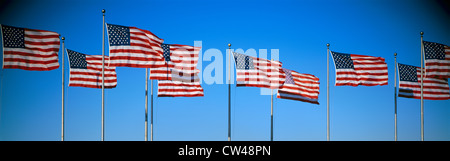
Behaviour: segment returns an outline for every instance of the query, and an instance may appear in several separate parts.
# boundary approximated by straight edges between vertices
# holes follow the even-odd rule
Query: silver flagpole
[[[64,86],[65,82],[64,67],[64,58],[65,54],[64,56],[65,45],[64,43],[65,37],[60,38],[62,39],[62,120],[61,137],[61,141],[64,141],[64,119],[65,121],[64,114],[65,110],[64,101],[65,94],[64,93],[65,89]]]
[[[151,138],[150,138],[152,142],[153,140],[153,80],[151,80]]]
[[[327,141],[330,141],[330,115],[329,108],[330,110],[329,105],[329,54],[330,56],[329,52],[329,48],[330,44],[328,42],[327,45]]]
[[[144,69],[146,70],[145,83],[145,141],[148,141],[148,68]]]
[[[273,141],[273,89],[271,89],[271,141]]]
[[[104,124],[105,120],[104,117],[105,113],[104,102],[104,64],[105,48],[105,44],[104,46],[105,40],[105,30],[104,32],[105,26],[105,10],[103,9],[102,11],[103,15],[102,32],[102,132],[101,141],[104,141],[105,131],[104,132],[105,127]]]
[[[394,134],[395,138],[395,141],[397,141],[397,88],[396,84],[397,72],[397,53],[394,53],[395,59],[394,71],[395,75],[394,78],[394,94],[395,110],[395,130]]]
[[[271,89],[271,141],[273,141],[273,89]],[[273,61],[273,59],[270,60]]]
[[[425,33],[421,32],[420,31],[421,37],[421,141],[424,141],[424,115],[423,98],[423,73],[424,75],[423,69],[424,71],[423,66],[423,52],[424,48],[423,43],[423,34]]]
[[[228,44],[229,48],[229,64],[228,79],[229,77],[228,82],[228,141],[231,141],[231,45],[230,43]]]

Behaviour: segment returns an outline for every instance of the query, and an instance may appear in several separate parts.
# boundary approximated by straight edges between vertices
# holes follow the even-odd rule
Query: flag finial
[[[422,37],[424,33],[424,32],[422,30],[420,33]]]
[[[326,44],[328,48],[330,45],[329,43]]]
[[[105,13],[105,9],[102,9],[102,13]]]
[[[231,44],[229,42],[228,46],[231,47]]]
[[[394,53],[394,56],[397,56],[397,53]]]
[[[65,37],[60,38],[63,40],[65,40]]]

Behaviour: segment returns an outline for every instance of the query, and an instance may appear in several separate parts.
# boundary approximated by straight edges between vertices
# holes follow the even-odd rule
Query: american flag
[[[238,53],[233,52],[235,60],[236,70],[236,76],[237,86],[256,87],[261,87],[275,89],[279,88],[283,84],[285,80],[285,76],[282,70],[282,63],[278,61],[273,61],[261,58],[252,57]]]
[[[134,27],[130,27],[117,25],[107,24],[108,35],[109,43],[110,57],[111,61],[109,65],[119,67],[119,66],[126,67],[149,68],[161,67],[165,66],[165,63],[161,46],[164,40],[159,38],[149,31],[141,29]]]
[[[188,76],[189,77],[183,76],[173,75],[171,80],[158,80],[158,97],[195,97],[204,96],[203,88],[201,86],[199,79],[194,79],[199,77],[196,75],[192,77]]]
[[[67,53],[69,58],[70,69],[70,73],[69,86],[78,87],[102,88],[102,55],[88,55],[84,54],[71,50],[67,49]],[[104,73],[105,83],[104,88],[112,88],[116,87],[117,83],[117,78],[115,70],[115,67],[111,66],[110,67],[106,66],[107,62],[109,61],[109,57],[105,55],[105,66]]]
[[[331,52],[335,65],[336,77],[335,86],[342,86],[346,85],[351,86],[365,85],[363,86],[388,85],[388,74],[387,65],[384,58],[352,54],[346,54],[335,52]]]
[[[195,47],[187,45],[169,44],[162,44],[161,46],[163,50],[163,55],[166,62],[166,66],[158,68],[152,68],[150,72],[150,79],[163,80],[172,80],[172,74],[177,75],[176,74],[180,75],[191,76],[193,77],[200,72],[196,67],[197,67],[198,60],[199,56],[198,55],[201,47]]]
[[[2,34],[3,54],[3,68],[8,68],[28,70],[43,71],[47,71],[59,68],[58,55],[60,44],[59,33],[49,31],[32,29],[14,27],[5,25],[1,25]]]
[[[283,67],[283,70],[286,76],[284,84],[278,89],[277,98],[279,98],[295,100],[312,103],[315,104],[319,104],[318,100],[319,90],[319,78],[313,75],[309,74],[302,74],[292,70],[284,69]]]
[[[398,63],[399,77],[400,78],[399,85],[399,92],[398,96],[401,97],[420,99],[421,87],[421,78],[420,67],[411,66]],[[450,99],[450,91],[447,79],[442,79],[431,77],[426,77],[423,81],[423,98],[430,100],[445,100]]]
[[[428,77],[449,78],[450,78],[450,47],[446,45],[441,44],[432,42],[423,41],[425,58],[425,62],[426,76]]]

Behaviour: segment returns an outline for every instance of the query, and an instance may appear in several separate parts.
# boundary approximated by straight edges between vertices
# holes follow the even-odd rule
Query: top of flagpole
[[[63,40],[65,40],[65,37],[60,38]]]
[[[105,13],[106,12],[105,9],[102,9],[102,13]]]
[[[229,42],[228,47],[231,47],[231,44]]]
[[[326,44],[327,46],[328,49],[330,45],[329,43]]]
[[[397,55],[397,53],[394,53],[395,58]]]
[[[422,37],[424,33],[424,32],[422,30],[420,33]]]

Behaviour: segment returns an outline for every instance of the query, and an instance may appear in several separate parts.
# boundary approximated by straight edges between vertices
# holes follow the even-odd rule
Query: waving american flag
[[[21,28],[4,25],[1,25],[2,34],[3,54],[3,68],[7,68],[42,71],[47,71],[59,68],[58,55],[60,43],[59,35],[58,33],[49,31],[32,29]]]

